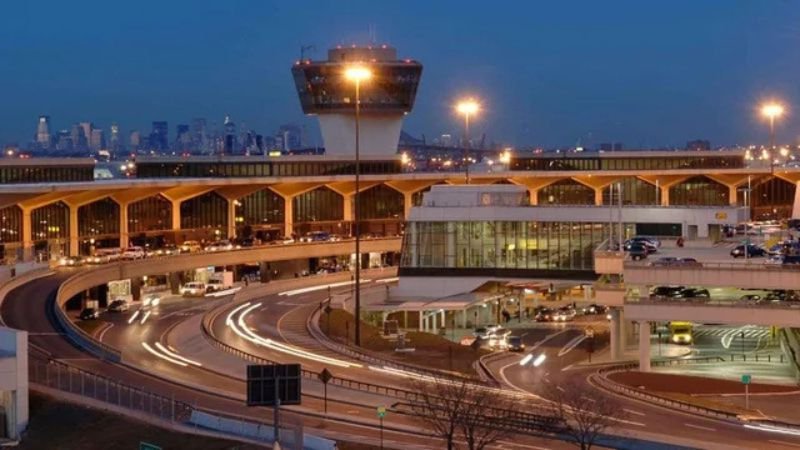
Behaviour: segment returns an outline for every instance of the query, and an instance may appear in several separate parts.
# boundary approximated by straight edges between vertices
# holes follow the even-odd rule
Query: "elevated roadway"
[[[766,289],[787,290],[798,289],[800,277],[800,265],[776,265],[764,264],[764,258],[755,258],[745,262],[703,262],[699,265],[683,265],[655,266],[646,261],[625,261],[624,266],[624,276],[626,284],[630,286],[635,285],[654,286],[663,285],[704,286],[717,286],[734,287],[746,289]]]

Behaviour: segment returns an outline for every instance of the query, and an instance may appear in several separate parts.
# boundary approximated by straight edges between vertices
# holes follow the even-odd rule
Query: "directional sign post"
[[[247,365],[247,372],[246,397],[248,406],[274,406],[274,436],[276,444],[280,439],[279,420],[280,404],[300,405],[301,401],[301,369],[300,364],[275,364],[273,365]]]
[[[324,411],[327,415],[327,383],[331,380],[333,376],[330,371],[325,367],[319,375],[319,380],[323,383],[324,393]]]
[[[379,418],[380,422],[380,449],[383,450],[383,421],[386,414],[386,410],[385,406],[379,406],[377,409],[377,414]]]
[[[751,375],[749,374],[744,374],[741,376],[741,380],[745,387],[745,394],[746,406],[745,404],[746,409],[749,409],[749,386],[751,382]]]

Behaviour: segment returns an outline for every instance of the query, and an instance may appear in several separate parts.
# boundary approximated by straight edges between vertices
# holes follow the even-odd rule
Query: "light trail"
[[[180,355],[169,350],[165,347],[159,342],[155,342],[155,347],[170,357],[198,367],[202,367],[202,364],[198,362],[184,357]]]
[[[282,292],[277,295],[284,296],[291,296],[332,288],[354,285],[354,281],[344,281],[346,282],[341,282],[324,285],[314,286],[287,291]],[[371,282],[371,279],[362,279],[361,282],[363,284]]]
[[[146,320],[148,319],[151,314],[151,310],[150,312],[149,310],[145,312],[140,322],[141,325],[145,324]]]
[[[189,365],[181,360],[174,359],[169,356],[165,354],[160,353],[154,349],[146,342],[142,342],[142,346],[150,353],[155,356],[159,358],[182,367],[186,367]]]
[[[133,313],[133,315],[129,318],[128,323],[128,324],[132,324],[136,319],[138,316],[140,312],[140,310],[138,310]]]

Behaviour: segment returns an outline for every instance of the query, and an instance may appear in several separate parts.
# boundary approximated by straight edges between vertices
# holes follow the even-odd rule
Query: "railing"
[[[674,305],[698,307],[708,306],[723,307],[750,308],[755,308],[762,309],[766,308],[775,309],[787,309],[791,310],[800,309],[800,302],[787,302],[783,301],[779,302],[747,300],[725,299],[712,299],[703,297],[691,298],[682,298],[660,297],[655,298],[645,297],[625,297],[625,305],[657,305],[661,306],[668,305]]]
[[[674,271],[678,270],[689,271],[694,271],[707,269],[730,270],[745,270],[750,271],[754,270],[775,271],[800,272],[800,264],[765,264],[763,259],[751,259],[746,261],[736,262],[701,262],[683,265],[678,264],[668,265],[670,264],[661,265],[655,264],[651,261],[642,260],[638,261],[626,260],[624,264],[624,268],[647,269],[662,271]]]

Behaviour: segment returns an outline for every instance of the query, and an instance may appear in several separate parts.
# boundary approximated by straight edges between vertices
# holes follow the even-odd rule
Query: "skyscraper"
[[[191,124],[191,143],[192,149],[204,153],[208,153],[209,151],[206,118],[193,118]]]
[[[88,141],[87,137],[84,132],[84,128],[79,124],[75,123],[72,127],[71,131],[72,145],[75,150],[86,150],[88,147]]]
[[[40,147],[45,149],[49,149],[51,145],[50,124],[49,125],[50,117],[46,115],[40,115],[38,121],[36,137],[36,142]]]
[[[176,138],[174,148],[176,150],[182,151],[191,150],[191,135],[189,130],[189,125],[183,124],[179,124],[176,128]]]
[[[90,149],[94,151],[99,151],[97,150],[105,149],[106,145],[105,140],[104,133],[102,129],[93,129],[92,132],[90,142]]]
[[[169,149],[168,130],[168,122],[164,121],[154,121],[152,124],[152,130],[149,137],[149,145],[152,150],[165,151]]]
[[[55,143],[56,150],[63,151],[72,151],[74,146],[73,147],[73,142],[71,132],[65,129],[60,131],[57,133],[56,144]]]
[[[109,149],[113,152],[118,152],[121,148],[121,140],[119,132],[119,127],[117,123],[112,123],[110,129]]]
[[[141,147],[141,133],[137,130],[132,130],[129,136],[129,144],[131,148],[132,151],[136,151],[140,149]]]
[[[86,148],[90,147],[90,143],[93,127],[94,129],[93,123],[89,122],[82,122],[78,125],[83,129],[83,134],[86,140]]]
[[[232,154],[237,145],[236,128],[236,124],[234,123],[229,115],[226,115],[224,122],[223,152],[226,154]]]
[[[280,126],[279,130],[279,134],[282,135],[283,142],[283,146],[282,150],[287,152],[293,150],[300,149],[303,147],[302,136],[302,130],[300,126],[293,124],[285,124]]]

